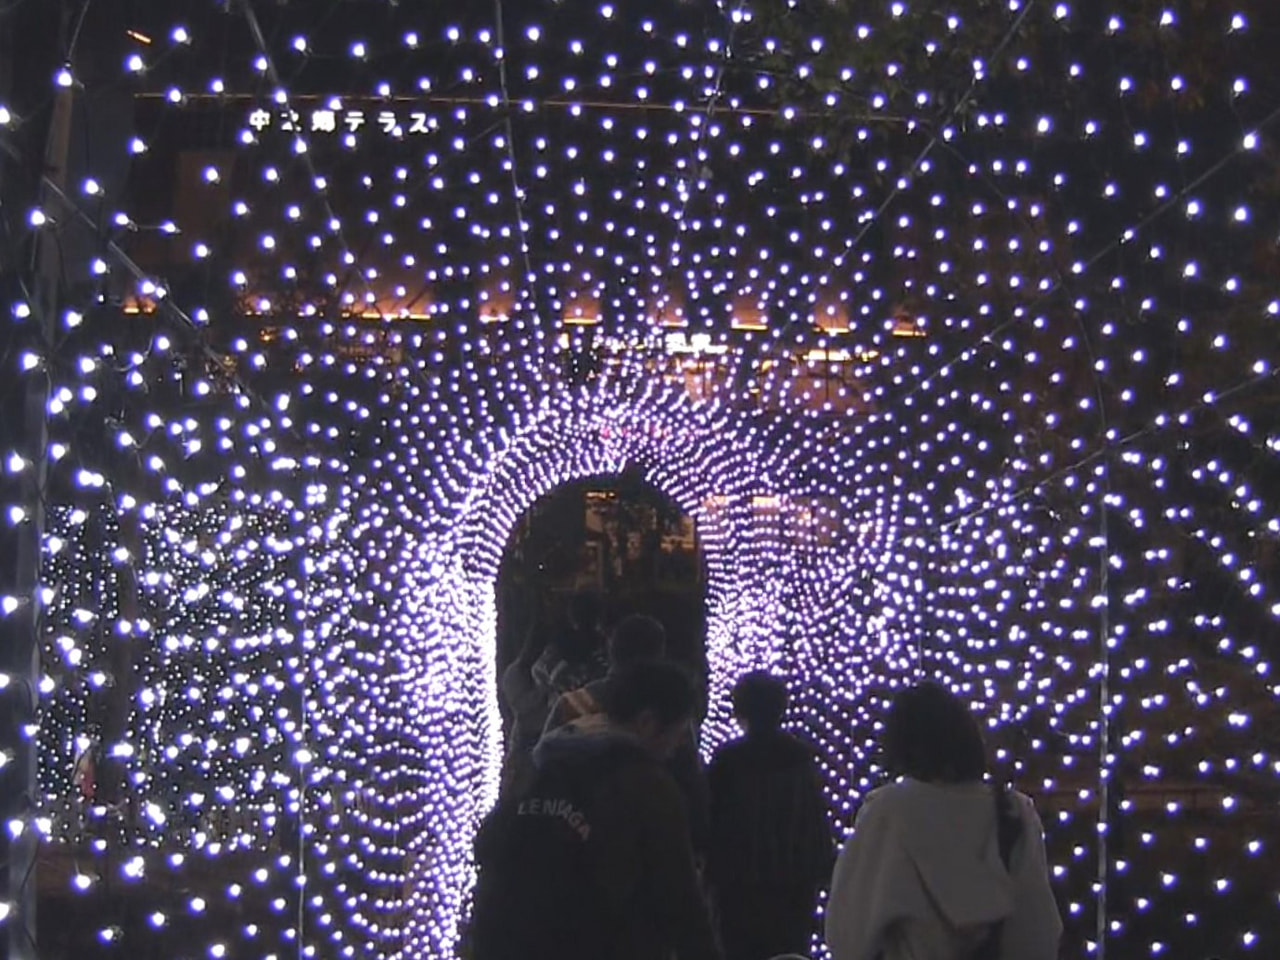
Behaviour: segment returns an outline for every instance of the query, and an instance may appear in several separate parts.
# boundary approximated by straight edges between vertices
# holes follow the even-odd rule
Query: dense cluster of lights
[[[1266,2],[1191,8],[1142,2],[1106,14],[1072,3],[845,4],[512,2],[456,15],[395,4],[271,5],[248,3],[173,3],[119,40],[136,121],[115,146],[148,185],[176,166],[183,196],[170,210],[137,184],[114,195],[88,171],[25,226],[91,237],[95,251],[64,292],[55,343],[22,351],[12,374],[53,383],[41,675],[41,807],[26,825],[74,856],[71,887],[102,948],[189,956],[450,957],[472,879],[470,838],[494,796],[501,748],[495,672],[495,575],[512,528],[534,501],[568,481],[636,468],[698,520],[707,556],[708,750],[731,734],[725,692],[741,671],[766,666],[792,679],[796,726],[820,748],[836,827],[847,829],[861,793],[878,782],[876,721],[895,686],[927,674],[969,696],[988,724],[1003,772],[1038,798],[1072,952],[1152,957],[1263,956],[1278,944],[1275,883],[1264,868],[1280,760],[1272,733],[1279,696],[1266,651],[1280,615],[1275,390],[1280,284],[1275,195],[1265,179],[1273,111],[1254,23]],[[153,899],[146,925],[126,928],[109,906],[122,884]],[[97,791],[90,760],[122,777],[112,796]],[[32,326],[37,304],[24,297],[11,308],[15,330]],[[75,57],[51,78],[57,90],[79,85]],[[0,104],[0,137],[21,122],[18,105]],[[11,476],[29,469],[29,449],[4,455]]]

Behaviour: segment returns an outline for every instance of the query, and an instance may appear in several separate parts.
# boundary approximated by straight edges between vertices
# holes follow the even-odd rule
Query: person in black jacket
[[[686,732],[696,699],[686,675],[675,665],[648,661],[617,672],[603,694],[604,711],[579,718],[545,737],[534,751],[535,777],[527,789],[503,799],[482,827],[475,847],[479,873],[469,934],[469,955],[476,960],[671,960],[721,960],[709,913],[700,891],[682,795],[664,765]]]
[[[640,663],[667,660],[666,632],[661,623],[649,616],[630,615],[618,621],[608,640],[609,672],[602,678],[562,694],[552,705],[544,729],[544,736],[573,721],[602,711],[609,687],[617,673]],[[698,750],[695,726],[691,718],[684,734],[667,762],[667,768],[674,778],[683,796],[695,852],[700,860],[705,857],[709,814],[709,800],[706,774]]]
[[[765,673],[750,673],[740,679],[732,692],[734,715],[746,735],[720,748],[710,764],[711,826],[708,872],[727,960],[765,960],[779,955],[807,953],[814,932],[817,898],[834,862],[834,846],[813,749],[780,729],[789,698],[783,682]]]

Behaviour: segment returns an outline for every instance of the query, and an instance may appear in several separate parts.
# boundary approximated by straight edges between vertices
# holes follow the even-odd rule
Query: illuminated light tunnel
[[[408,931],[411,941],[434,942],[456,927],[460,896],[467,888],[471,831],[493,799],[501,751],[496,696],[494,586],[502,550],[519,516],[541,496],[573,480],[637,468],[699,522],[707,559],[707,648],[713,710],[703,731],[707,747],[729,735],[728,686],[747,668],[799,671],[827,660],[826,682],[852,699],[866,680],[845,641],[858,627],[836,604],[850,604],[860,566],[883,562],[893,532],[894,490],[868,500],[867,518],[876,510],[880,522],[858,525],[858,539],[833,526],[857,520],[860,514],[801,515],[803,461],[820,452],[826,466],[844,450],[802,444],[804,422],[792,422],[785,447],[777,449],[749,418],[691,400],[684,389],[650,382],[630,372],[621,384],[549,391],[497,436],[467,438],[479,453],[471,471],[454,475],[456,495],[423,498],[429,505],[414,524],[381,526],[395,532],[384,547],[392,562],[385,581],[388,607],[397,611],[380,643],[406,646],[405,693],[386,702],[394,716],[417,712],[406,704],[428,705],[413,742],[430,744],[433,752],[415,758],[432,772],[417,791],[392,798],[420,814],[431,851],[432,870],[417,880],[412,914],[424,927]],[[800,721],[815,739],[827,730],[834,707],[808,692]],[[366,505],[354,510],[372,531],[388,511],[380,492],[373,492]],[[418,473],[411,454],[402,468],[418,491],[440,490],[444,477]],[[393,779],[410,760],[393,753],[372,779]],[[409,431],[391,450],[420,450],[427,436]],[[826,544],[857,542],[858,556],[831,551]],[[894,617],[881,611],[875,619],[884,633]],[[365,681],[356,669],[348,677],[355,689]],[[394,543],[416,526],[427,533]],[[892,589],[881,583],[881,605]],[[403,817],[390,813],[387,823],[403,823]]]
[[[819,747],[836,830],[846,831],[861,795],[884,778],[873,747],[886,695],[921,675],[946,681],[980,711],[1001,771],[1040,804],[1070,956],[1266,957],[1278,944],[1273,877],[1276,691],[1268,657],[1276,628],[1278,267],[1273,128],[1279,102],[1267,51],[1275,16],[1266,0],[1188,7],[956,0],[942,13],[909,5],[653,3],[515,2],[424,12],[405,4],[174,3],[135,21],[107,0],[86,7],[77,45],[0,108],[0,137],[20,153],[50,94],[81,112],[64,195],[47,184],[9,232],[37,254],[10,294],[13,385],[48,416],[50,442],[6,426],[7,521],[19,537],[40,534],[37,502],[47,505],[40,584],[6,591],[2,612],[14,635],[39,638],[39,667],[7,653],[5,691],[39,690],[38,734],[16,721],[4,748],[9,844],[40,834],[40,869],[9,876],[5,935],[77,955],[443,958],[452,955],[472,878],[468,843],[497,786],[494,579],[510,529],[534,500],[575,479],[636,469],[698,521],[705,545],[711,706],[704,751],[731,734],[724,693],[739,672],[762,665],[787,676],[796,695],[791,723]],[[34,736],[40,769],[35,807],[14,787]],[[33,882],[46,902],[30,932],[22,901]]]

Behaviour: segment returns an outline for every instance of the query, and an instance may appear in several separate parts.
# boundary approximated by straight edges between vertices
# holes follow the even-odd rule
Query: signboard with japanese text
[[[308,110],[284,110],[274,111],[256,107],[247,117],[248,127],[258,133],[273,131],[326,135],[349,134],[372,131],[388,137],[422,136],[439,128],[438,120],[424,111],[387,109],[372,110],[360,109],[336,109],[332,107],[321,107]]]

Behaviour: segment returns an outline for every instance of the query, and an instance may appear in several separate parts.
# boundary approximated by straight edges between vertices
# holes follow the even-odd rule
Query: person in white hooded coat
[[[1062,924],[1050,885],[1041,824],[1030,798],[985,784],[986,758],[979,727],[963,703],[939,686],[925,683],[900,693],[889,711],[883,745],[887,765],[904,779],[870,792],[859,811],[852,836],[837,859],[826,912],[825,937],[834,960],[1057,960]],[[1000,843],[1000,829],[1005,830],[1006,866]]]

